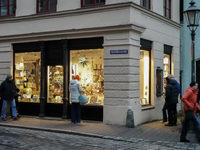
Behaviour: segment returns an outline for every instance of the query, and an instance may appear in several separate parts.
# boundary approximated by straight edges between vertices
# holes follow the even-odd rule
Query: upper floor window
[[[37,0],[37,12],[40,13],[45,12],[56,11],[57,1],[58,0]]]
[[[97,5],[105,4],[105,0],[81,0],[81,6],[84,7],[90,6]]]
[[[14,16],[16,11],[16,0],[1,0],[0,2],[1,16],[1,17],[6,16]]]
[[[163,12],[164,16],[170,19],[171,19],[171,0],[163,0]]]
[[[140,5],[148,9],[152,8],[150,7],[151,3],[151,0],[140,0]]]

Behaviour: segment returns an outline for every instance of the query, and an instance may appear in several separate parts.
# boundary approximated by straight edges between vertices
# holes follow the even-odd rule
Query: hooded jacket
[[[75,79],[71,80],[71,81],[69,85],[69,91],[71,94],[71,102],[75,103],[79,103],[79,96],[82,94],[79,94],[83,91],[82,90],[80,83],[79,84],[78,80]]]
[[[1,100],[3,100],[12,101],[15,97],[17,93],[17,89],[18,89],[15,85],[14,81],[10,81],[7,77],[6,80],[1,83],[0,90],[0,94]]]
[[[178,103],[178,88],[175,81],[174,80],[170,80],[167,82],[166,91],[166,96],[165,100],[167,104],[174,104]]]
[[[185,103],[184,108],[184,112],[188,110],[193,110],[193,111],[195,115],[196,109],[200,110],[200,107],[198,103],[197,102],[197,97],[199,90],[200,89],[195,90],[194,88],[190,87],[188,87],[185,93],[182,97],[181,100]]]

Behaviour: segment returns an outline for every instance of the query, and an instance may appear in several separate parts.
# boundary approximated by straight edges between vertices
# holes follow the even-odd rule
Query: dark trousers
[[[71,108],[71,122],[74,123],[80,123],[81,121],[81,109],[80,111],[81,108],[80,103],[72,103]]]
[[[188,130],[190,121],[192,121],[194,124],[194,126],[196,130],[196,133],[195,131],[198,140],[200,140],[200,124],[197,117],[195,116],[192,118],[187,118],[186,116],[184,121],[182,130],[180,138],[181,140],[185,140],[187,135]]]
[[[167,106],[166,101],[162,109],[163,115],[163,122],[167,122]]]
[[[177,104],[176,103],[174,104],[167,104],[168,116],[169,125],[170,124],[177,124],[177,108],[176,110]]]

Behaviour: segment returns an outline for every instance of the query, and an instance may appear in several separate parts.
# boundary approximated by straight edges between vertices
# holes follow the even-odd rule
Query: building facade
[[[180,13],[181,22],[180,22],[182,26],[181,31],[181,54],[180,52],[181,62],[180,64],[181,68],[181,77],[182,91],[181,89],[182,95],[183,95],[191,82],[191,71],[192,63],[191,65],[192,55],[193,55],[191,50],[192,47],[191,32],[187,26],[187,23],[185,19],[185,16],[183,16],[183,11],[185,11],[191,5],[188,3],[192,2],[189,0],[181,0],[181,4],[180,7],[182,11]],[[194,45],[195,43],[195,59],[196,68],[195,70],[196,80],[200,85],[200,54],[198,41],[200,40],[200,35],[199,37],[200,31],[199,27],[198,27],[195,33],[196,33],[195,38]],[[199,8],[200,4],[200,2],[198,1],[194,1],[196,6]],[[198,97],[198,101],[199,99],[200,97]]]
[[[135,125],[162,118],[162,109],[164,102],[162,94],[165,84],[165,77],[170,74],[174,74],[177,81],[179,81],[180,63],[180,34],[179,13],[179,1],[175,0],[166,0],[162,1],[158,0],[79,0],[16,0],[16,4],[14,0],[1,5],[1,9],[0,30],[0,82],[3,81],[8,73],[13,74],[16,83],[20,90],[19,95],[19,114],[47,116],[59,116],[63,118],[70,118],[70,94],[68,91],[68,85],[73,75],[79,75],[81,85],[88,98],[88,103],[82,107],[82,119],[101,120],[106,124],[126,125],[127,109],[133,110],[134,121]]]

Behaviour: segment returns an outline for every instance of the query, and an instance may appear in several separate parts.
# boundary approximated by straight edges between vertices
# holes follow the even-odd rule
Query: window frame
[[[49,9],[49,1],[51,0],[37,0],[36,6],[37,5],[36,7],[37,11],[37,13],[43,13],[54,12],[58,9],[57,8],[52,10]],[[42,1],[46,1],[46,4],[47,6],[45,11],[39,11],[39,2]],[[57,0],[56,1],[56,7],[57,5]]]
[[[81,0],[81,7],[87,7],[100,5],[104,5],[106,2],[107,1],[105,0],[105,2],[101,3],[96,3],[96,0],[92,0],[93,2],[94,3],[85,5],[83,4],[84,0]]]
[[[142,0],[142,4],[141,4],[143,7],[148,9],[151,10],[151,0]],[[145,1],[148,1],[149,3],[148,7],[145,7]]]
[[[171,0],[164,0],[163,6],[164,12],[164,16],[169,19],[171,19]],[[167,10],[169,10],[169,17],[167,17]],[[169,8],[167,8],[167,1],[169,4]]]
[[[151,69],[152,65],[151,61],[152,57],[152,53],[151,55],[152,51],[152,46],[153,42],[145,39],[142,39],[141,37],[140,42],[140,46],[141,44],[140,50],[148,51],[149,53],[149,104],[143,104],[140,106],[144,107],[148,106],[152,106],[152,102],[151,98],[152,94],[151,92],[152,92],[151,88],[152,84],[151,80],[152,76],[152,67]]]
[[[10,4],[10,0],[7,0],[6,3],[7,4],[2,6],[1,4],[1,0],[0,3],[0,12],[2,11],[2,7],[6,7],[7,9],[7,14],[6,15],[2,15],[0,14],[0,17],[4,17],[15,16],[16,14],[16,0],[15,0],[15,4]],[[15,10],[15,13],[14,14],[10,14],[10,9],[9,11],[10,6],[14,6]]]

